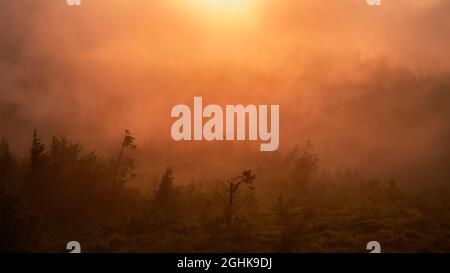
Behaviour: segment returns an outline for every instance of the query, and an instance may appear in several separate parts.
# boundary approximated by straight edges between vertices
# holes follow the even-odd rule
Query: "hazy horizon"
[[[0,45],[0,136],[7,140],[20,157],[27,156],[33,129],[37,128],[44,142],[49,143],[52,135],[63,135],[101,153],[111,153],[120,143],[124,128],[132,131],[141,150],[139,157],[151,157],[152,144],[171,146],[167,162],[184,153],[201,158],[210,146],[219,151],[208,156],[206,161],[217,161],[224,166],[232,166],[237,155],[229,151],[230,144],[216,143],[211,144],[175,142],[170,138],[170,108],[179,103],[192,105],[194,95],[202,96],[205,104],[280,104],[280,153],[285,154],[297,144],[300,148],[311,138],[324,167],[356,169],[371,176],[435,180],[444,180],[450,177],[447,169],[450,129],[450,63],[447,57],[450,44],[450,2],[443,0],[415,1],[383,1],[382,7],[371,7],[363,0],[339,1],[247,1],[221,8],[201,4],[197,1],[83,1],[81,7],[69,7],[63,0],[45,1],[0,1],[0,29],[3,35]],[[239,143],[238,148],[249,144]]]

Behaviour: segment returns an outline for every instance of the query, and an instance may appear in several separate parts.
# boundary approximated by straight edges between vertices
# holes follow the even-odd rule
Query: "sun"
[[[232,21],[236,20],[241,21],[249,18],[254,15],[256,4],[259,0],[182,0],[187,4],[189,8],[196,12],[201,16],[217,21]]]
[[[203,6],[206,12],[207,11],[214,13],[224,13],[233,14],[240,13],[248,11],[250,1],[248,0],[193,0],[199,3],[196,4]]]

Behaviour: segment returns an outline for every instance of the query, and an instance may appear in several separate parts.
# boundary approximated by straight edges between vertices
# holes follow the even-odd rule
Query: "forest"
[[[150,190],[144,191],[131,183],[137,178],[136,171],[137,160],[133,158],[133,152],[138,148],[133,134],[126,129],[120,145],[109,157],[85,150],[82,145],[63,136],[54,136],[47,145],[36,130],[30,136],[29,153],[20,159],[5,139],[0,141],[0,252],[66,252],[66,243],[75,240],[80,242],[83,252],[366,252],[367,241],[380,241],[383,252],[450,252],[450,192],[446,186],[432,186],[414,189],[399,185],[394,178],[364,178],[357,171],[347,170],[332,172],[322,167],[311,140],[287,153],[259,160],[255,158],[239,172],[200,181],[180,179],[177,175],[177,169],[167,166],[151,177],[140,178],[149,181]]]
[[[382,6],[369,6],[365,0],[344,1],[198,0],[84,1],[80,7],[69,6],[66,1],[0,1],[0,196],[0,252],[67,252],[67,242],[79,241],[82,252],[367,252],[367,242],[379,241],[382,252],[450,252],[450,57],[450,0],[408,0],[382,1]],[[257,116],[270,118],[270,130],[257,131],[268,137],[236,137],[231,140],[215,141],[212,134],[190,136],[196,141],[185,141],[170,129],[182,117],[171,117],[171,108],[186,105],[186,126],[195,115],[195,98],[205,106],[221,106],[215,112],[226,115],[226,105],[274,106],[272,114]]]

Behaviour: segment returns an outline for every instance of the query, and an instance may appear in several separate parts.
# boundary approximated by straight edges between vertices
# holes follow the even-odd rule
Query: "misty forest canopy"
[[[28,156],[19,160],[4,139],[0,143],[0,251],[65,251],[64,245],[74,238],[81,242],[84,251],[281,251],[365,251],[365,244],[374,238],[383,238],[384,251],[447,250],[450,243],[447,227],[450,223],[450,217],[446,217],[449,201],[448,189],[443,188],[436,191],[409,193],[398,188],[394,180],[367,179],[350,170],[332,173],[320,167],[320,161],[310,140],[301,148],[295,147],[285,155],[270,153],[247,154],[239,149],[239,156],[245,159],[240,172],[226,174],[211,172],[205,181],[179,179],[176,168],[160,166],[170,147],[158,147],[142,165],[139,179],[149,186],[148,190],[132,187],[131,182],[136,179],[135,151],[137,147],[132,132],[126,130],[111,157],[102,157],[93,152],[85,152],[81,144],[60,136],[54,136],[48,144],[41,139],[37,131],[30,135],[31,143]],[[204,162],[201,168],[208,169],[212,166]]]

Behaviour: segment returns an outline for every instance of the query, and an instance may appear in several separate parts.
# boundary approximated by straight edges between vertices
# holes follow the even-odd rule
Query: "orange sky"
[[[234,0],[226,5],[220,0],[183,0],[150,1],[146,0],[82,1],[82,7],[70,7],[62,0],[40,1],[39,0],[0,1],[0,30],[3,36],[0,42],[0,133],[17,147],[29,142],[31,128],[38,127],[44,135],[67,134],[91,147],[116,142],[124,128],[132,130],[143,143],[151,139],[170,140],[170,108],[179,103],[192,104],[193,95],[201,95],[206,103],[281,104],[281,150],[286,151],[296,143],[302,144],[312,138],[326,164],[359,167],[375,164],[376,169],[395,169],[400,162],[407,166],[442,157],[442,146],[448,147],[449,126],[448,119],[449,84],[450,2],[446,0],[384,0],[381,7],[369,7],[364,0],[327,1],[299,0]],[[392,158],[387,161],[383,158],[385,151],[392,151]]]

